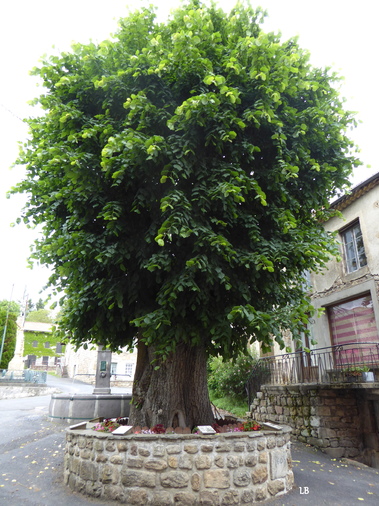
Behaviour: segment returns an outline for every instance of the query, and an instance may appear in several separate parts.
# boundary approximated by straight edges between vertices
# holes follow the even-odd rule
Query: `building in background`
[[[87,349],[81,347],[76,351],[72,345],[68,344],[60,365],[61,373],[63,376],[94,384],[96,373],[98,351],[96,346],[89,345]],[[111,386],[124,386],[131,389],[134,377],[137,359],[137,351],[129,352],[123,349],[118,353],[112,353],[111,368]]]

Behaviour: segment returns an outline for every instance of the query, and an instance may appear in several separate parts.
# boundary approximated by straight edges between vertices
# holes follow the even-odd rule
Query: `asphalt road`
[[[65,424],[48,419],[48,408],[51,395],[27,398],[0,400],[0,506],[51,506],[52,502],[60,506],[82,506],[90,504],[100,506],[114,506],[115,502],[105,502],[73,493],[63,483],[63,460],[65,441]],[[273,506],[300,506],[304,505],[351,506],[360,504],[364,506],[379,506],[379,470],[331,459],[315,448],[295,442],[292,446],[293,467],[295,478],[295,488],[288,494],[264,503]],[[63,392],[83,393],[92,392],[93,387],[77,382],[73,384],[71,380],[63,380],[48,376],[48,385],[59,389]],[[119,388],[111,391],[125,391]]]

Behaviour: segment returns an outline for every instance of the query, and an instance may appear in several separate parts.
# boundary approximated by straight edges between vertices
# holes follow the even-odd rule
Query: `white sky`
[[[25,290],[34,301],[45,297],[47,293],[39,293],[48,277],[47,269],[36,266],[33,270],[27,269],[27,258],[36,232],[21,225],[10,227],[19,215],[23,200],[22,196],[14,196],[8,201],[5,196],[6,191],[23,177],[22,167],[9,170],[18,155],[18,142],[25,140],[27,130],[21,119],[33,114],[33,109],[27,106],[27,102],[40,94],[41,88],[37,88],[35,78],[29,77],[29,71],[37,65],[41,55],[69,49],[72,42],[102,41],[117,29],[117,19],[127,15],[127,5],[133,8],[151,3],[159,6],[159,12],[162,17],[173,7],[180,5],[178,0],[135,1],[117,0],[66,0],[62,2],[51,0],[4,0],[0,7],[0,34],[1,68],[0,92],[0,300],[9,298],[13,292],[13,300],[21,300]],[[377,122],[379,115],[379,103],[376,99],[378,74],[377,65],[378,52],[377,31],[378,8],[376,0],[361,0],[357,2],[342,0],[252,0],[253,6],[261,6],[268,10],[269,15],[264,24],[264,31],[281,31],[284,40],[298,34],[301,47],[311,51],[313,65],[330,66],[346,79],[341,93],[346,97],[346,108],[358,112],[357,117],[361,123],[350,135],[361,148],[361,159],[364,163],[354,175],[352,182],[357,183],[379,171],[379,155],[376,144]],[[234,5],[235,1],[219,0],[219,5],[227,9]]]

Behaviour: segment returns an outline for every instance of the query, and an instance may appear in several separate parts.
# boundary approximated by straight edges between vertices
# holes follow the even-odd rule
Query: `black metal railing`
[[[365,373],[372,372],[371,381],[375,379],[375,371],[379,371],[379,342],[369,343],[351,343],[315,349],[308,351],[301,350],[296,352],[260,358],[253,367],[246,384],[249,406],[263,384],[276,385],[286,385],[308,383],[319,383],[323,384],[338,383],[349,383],[353,381],[364,381]]]

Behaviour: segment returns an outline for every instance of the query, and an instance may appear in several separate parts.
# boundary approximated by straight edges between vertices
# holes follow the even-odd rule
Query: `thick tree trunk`
[[[151,427],[161,423],[164,427],[193,427],[199,425],[208,425],[214,422],[207,387],[207,358],[203,348],[181,345],[177,347],[175,354],[170,355],[167,360],[161,363],[150,364],[154,358],[154,350],[139,342],[137,364],[133,389],[133,398],[129,420],[129,424]],[[154,369],[157,365],[161,365],[158,369]]]

